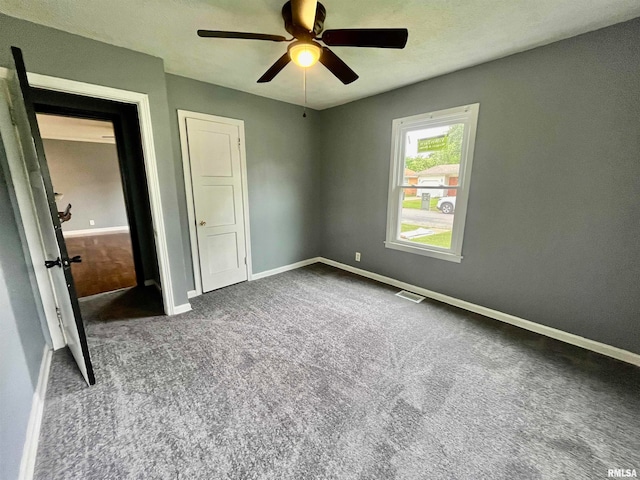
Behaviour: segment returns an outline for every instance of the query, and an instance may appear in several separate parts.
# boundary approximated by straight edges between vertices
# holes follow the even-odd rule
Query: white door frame
[[[195,290],[188,292],[189,299],[202,294],[202,281],[197,236],[191,171],[186,124],[187,118],[209,121],[238,127],[240,142],[240,153],[241,179],[243,192],[242,196],[243,200],[246,257],[247,279],[252,281],[252,264],[250,230],[246,156],[244,122],[245,121],[178,109],[178,118],[181,148],[188,219],[189,225],[189,231]]]
[[[137,106],[144,161],[155,241],[165,314],[171,315],[184,311],[184,305],[176,306],[173,294],[172,282],[161,199],[157,163],[148,95],[146,94],[38,74],[28,73],[29,86],[55,91],[132,104]],[[33,259],[41,257],[43,252],[34,252],[34,246],[41,245],[38,231],[24,219],[35,219],[33,202],[24,202],[19,205],[25,228],[29,249]],[[48,313],[47,320],[54,348],[60,348],[64,343],[57,324],[57,318],[53,321]],[[13,182],[17,198],[30,199],[30,192],[22,192],[27,185]],[[45,293],[48,289],[40,287],[40,294],[46,307],[50,302]],[[0,67],[0,78],[8,78],[8,69]],[[17,158],[9,158],[10,166]],[[41,279],[37,276],[39,284]]]

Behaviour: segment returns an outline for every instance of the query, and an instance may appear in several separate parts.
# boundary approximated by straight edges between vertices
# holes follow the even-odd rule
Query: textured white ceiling
[[[640,16],[640,0],[452,0],[321,0],[327,10],[326,28],[405,27],[409,28],[409,42],[404,50],[333,47],[335,51],[361,78],[345,87],[320,64],[308,69],[308,105],[317,109],[327,108],[467,67]],[[302,70],[291,63],[270,84],[257,84],[256,80],[286,51],[286,44],[245,40],[203,39],[196,36],[197,28],[279,34],[287,36],[280,13],[284,0],[120,0],[98,1],[58,0],[1,0],[0,11],[6,14],[163,58],[168,72],[296,104],[303,104]]]
[[[37,114],[38,125],[42,139],[51,139],[83,142],[116,144],[115,139],[113,125],[110,121],[102,121],[55,115],[45,114]]]

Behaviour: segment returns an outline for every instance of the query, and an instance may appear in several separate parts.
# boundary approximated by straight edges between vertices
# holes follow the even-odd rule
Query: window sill
[[[389,241],[385,241],[385,247],[392,249],[406,252],[440,259],[457,263],[461,263],[463,256],[455,254],[450,252],[446,252],[419,247],[402,243]]]

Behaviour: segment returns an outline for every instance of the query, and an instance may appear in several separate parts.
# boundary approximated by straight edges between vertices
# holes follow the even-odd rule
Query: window
[[[393,120],[392,149],[388,209],[386,247],[457,262],[461,261],[462,245],[479,104],[474,104]]]

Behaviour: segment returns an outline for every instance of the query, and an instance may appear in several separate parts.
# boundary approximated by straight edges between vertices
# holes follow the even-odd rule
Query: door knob
[[[82,261],[81,256],[79,255],[77,255],[71,258],[67,258],[62,260],[63,266],[67,267],[72,263],[81,263]]]
[[[206,221],[201,221],[199,222],[200,226],[204,226],[206,225]]]
[[[55,260],[46,260],[45,263],[46,268],[50,269],[56,266],[60,267],[61,265],[61,261],[59,257]]]

